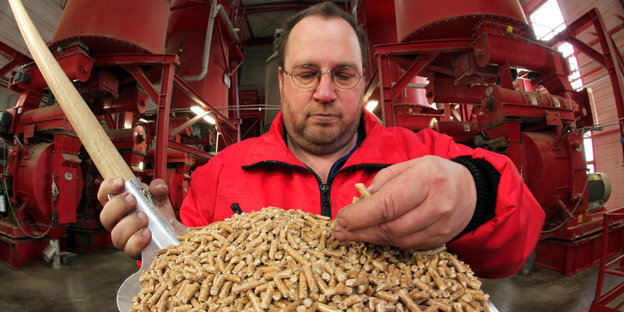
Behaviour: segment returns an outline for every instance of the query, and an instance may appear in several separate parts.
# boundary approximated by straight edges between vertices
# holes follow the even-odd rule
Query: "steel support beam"
[[[217,121],[235,130],[237,129],[236,125],[232,122],[225,116],[217,110],[204,99],[176,74],[174,77],[174,82],[181,88],[184,93],[205,110],[210,110],[217,117]]]
[[[155,178],[167,179],[167,151],[169,140],[169,120],[173,83],[173,79],[175,67],[173,63],[163,66],[160,95],[158,103],[158,111],[156,127],[156,150],[154,154],[154,160]]]
[[[396,99],[400,92],[402,90],[406,87],[415,76],[419,75],[419,73],[435,59],[439,53],[433,53],[430,55],[419,54],[413,62],[411,66],[407,71],[396,83],[392,88],[392,100]]]
[[[173,149],[187,153],[191,154],[197,157],[208,159],[210,159],[214,156],[212,154],[200,150],[178,142],[172,140],[168,140],[168,146]]]

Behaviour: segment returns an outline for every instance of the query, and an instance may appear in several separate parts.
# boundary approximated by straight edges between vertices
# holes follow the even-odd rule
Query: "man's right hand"
[[[99,202],[103,205],[103,209],[100,214],[100,220],[102,224],[107,230],[111,232],[111,238],[114,246],[119,249],[123,250],[129,257],[136,259],[140,259],[141,251],[151,242],[151,231],[147,228],[148,224],[146,213],[135,211],[137,201],[134,196],[128,193],[124,193],[124,181],[120,178],[116,179],[107,179],[102,182],[97,195]],[[154,203],[164,216],[174,216],[173,207],[168,197],[169,191],[165,181],[161,179],[154,179],[149,186],[149,190],[152,195]]]

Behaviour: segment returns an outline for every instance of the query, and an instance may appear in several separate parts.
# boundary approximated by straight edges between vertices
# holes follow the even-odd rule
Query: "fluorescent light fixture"
[[[378,103],[378,101],[376,100],[371,100],[366,104],[365,108],[370,112],[373,112],[376,107],[377,107]]]
[[[216,124],[216,120],[212,117],[210,115],[206,114],[206,111],[202,108],[198,106],[193,106],[189,109],[197,115],[206,115],[202,118],[206,121],[211,124]]]

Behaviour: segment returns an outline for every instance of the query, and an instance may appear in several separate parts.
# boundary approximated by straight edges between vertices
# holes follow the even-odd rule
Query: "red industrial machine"
[[[165,178],[170,186],[170,197],[177,208],[186,195],[190,173],[195,166],[206,162],[217,151],[239,140],[239,118],[236,114],[239,66],[243,60],[238,23],[238,1],[143,0],[69,1],[65,5],[59,24],[49,46],[63,69],[101,122],[115,145],[136,174],[148,183],[153,178]],[[18,93],[16,106],[0,113],[0,135],[2,139],[2,169],[0,206],[8,207],[6,216],[0,218],[0,259],[14,269],[40,258],[42,254],[56,265],[63,264],[65,248],[89,251],[110,245],[110,238],[99,222],[99,204],[95,198],[101,179],[61,110],[52,97],[40,72],[29,58],[2,44],[2,54],[12,61],[1,70],[3,74],[21,65],[12,75],[7,87]],[[203,118],[211,118],[216,125],[209,125]]]
[[[443,2],[412,0],[369,0],[352,2],[358,13],[358,21],[369,36],[369,63],[365,71],[369,79],[364,101],[376,100],[380,104],[381,118],[386,126],[400,126],[416,130],[431,128],[450,135],[458,142],[507,154],[517,166],[523,179],[545,211],[546,220],[536,252],[535,264],[569,275],[590,267],[599,261],[601,227],[605,202],[611,194],[608,180],[601,174],[588,175],[583,150],[583,133],[592,127],[592,99],[590,90],[575,91],[568,80],[569,71],[567,62],[554,47],[563,40],[571,41],[582,53],[588,53],[609,69],[614,86],[622,86],[621,75],[622,58],[614,49],[598,13],[593,11],[568,27],[568,31],[546,44],[536,40],[518,1],[451,0]],[[573,37],[581,28],[590,26],[596,27],[603,53],[598,52]],[[624,117],[623,97],[618,87],[616,93],[619,117]],[[611,229],[617,237],[623,235],[622,223]],[[610,255],[622,249],[621,244],[613,244],[609,250]]]

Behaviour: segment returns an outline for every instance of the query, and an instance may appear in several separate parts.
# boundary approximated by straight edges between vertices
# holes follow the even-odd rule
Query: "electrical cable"
[[[567,223],[567,222],[573,218],[573,215],[576,210],[579,206],[582,201],[584,195],[587,188],[588,182],[586,179],[585,184],[583,190],[579,199],[578,199],[572,212],[568,211],[568,217],[561,223],[555,227],[556,228],[541,231],[542,234],[549,233],[551,233],[557,230]]]
[[[590,127],[585,127],[581,128],[583,132],[595,130],[597,128],[603,128],[611,126],[619,125],[624,121],[624,117],[620,117],[620,118],[609,120],[606,121],[601,124],[594,125]]]

